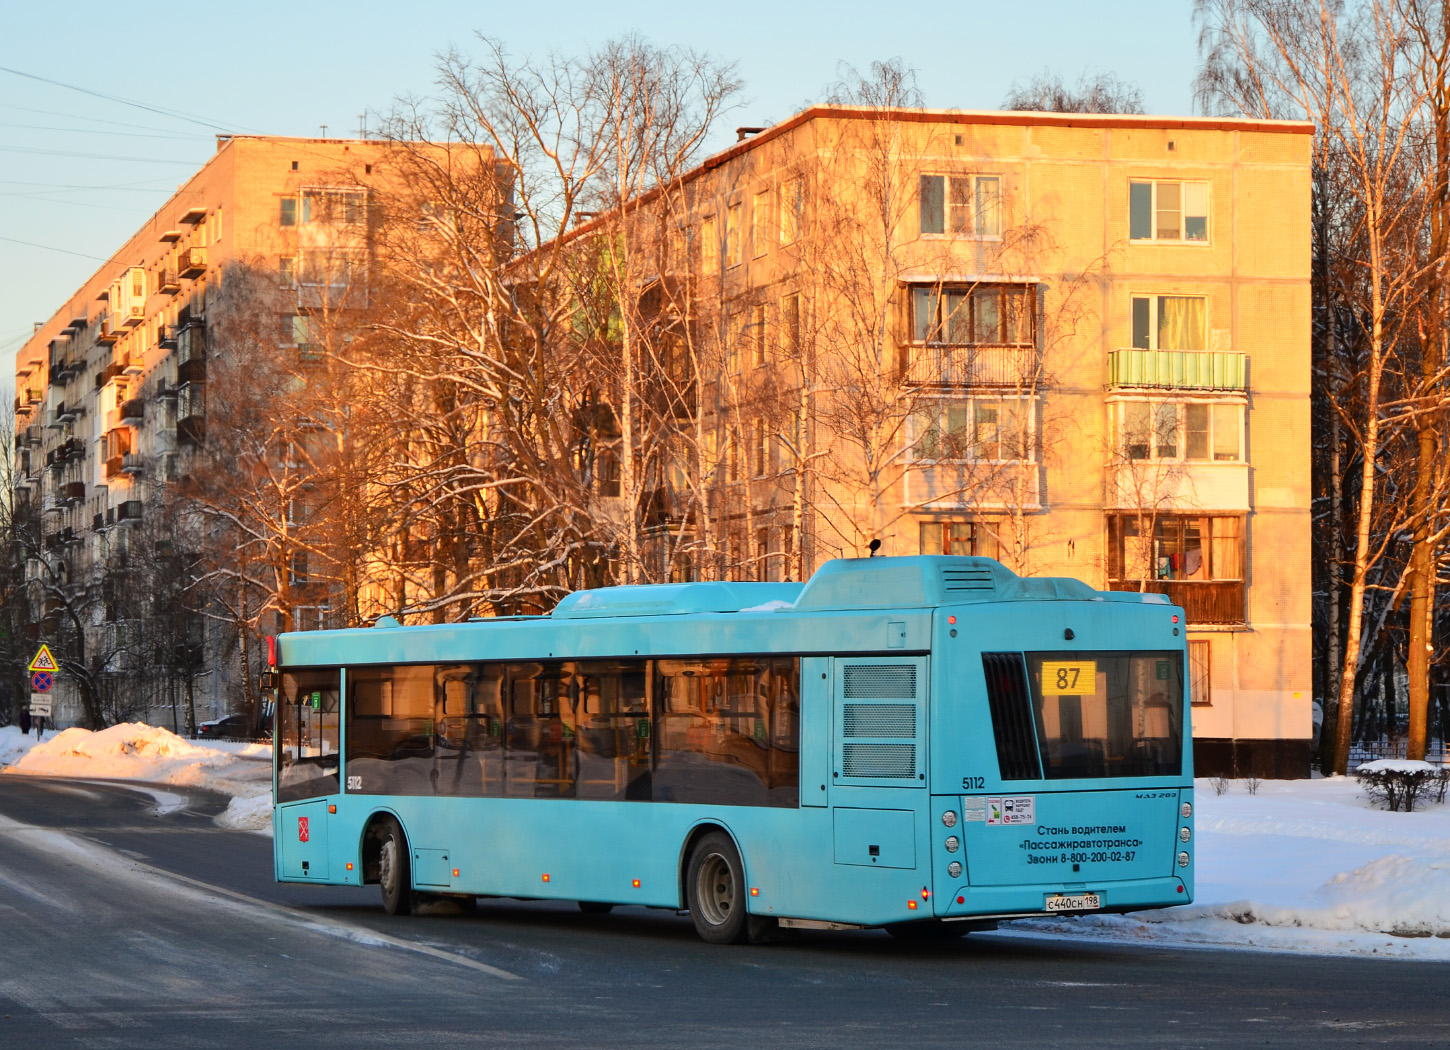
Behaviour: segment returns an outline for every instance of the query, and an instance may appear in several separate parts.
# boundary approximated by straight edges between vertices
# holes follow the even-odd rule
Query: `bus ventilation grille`
[[[1025,665],[1021,653],[983,653],[982,657],[1000,772],[1002,780],[1025,780],[1042,778],[1041,759],[1035,739],[1032,710]]]
[[[945,593],[972,593],[995,592],[996,583],[991,569],[985,566],[968,566],[942,568],[942,585]]]
[[[843,706],[843,736],[847,738],[899,738],[914,739],[916,735],[916,707],[912,704],[848,703]]]
[[[849,742],[842,745],[842,773],[847,777],[913,779],[916,772],[916,749],[915,744]]]
[[[865,698],[915,699],[917,667],[911,664],[898,665],[849,665],[844,668],[844,697],[848,699]]]

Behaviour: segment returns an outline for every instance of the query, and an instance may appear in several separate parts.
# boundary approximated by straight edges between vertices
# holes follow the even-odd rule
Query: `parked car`
[[[205,721],[198,724],[196,731],[196,739],[215,739],[244,740],[252,738],[244,715],[231,715],[223,718]]]

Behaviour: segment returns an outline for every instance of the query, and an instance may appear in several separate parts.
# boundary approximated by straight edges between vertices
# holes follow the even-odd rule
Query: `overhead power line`
[[[150,105],[107,93],[86,88],[4,66],[0,66],[1,72],[67,89],[116,103],[129,106],[173,119],[181,120],[210,128],[215,131],[226,133],[232,132],[236,128],[230,128],[206,119],[181,112]]]
[[[8,237],[0,236],[0,240],[30,247],[57,252],[103,262],[110,261],[106,258],[95,256],[70,250]]]

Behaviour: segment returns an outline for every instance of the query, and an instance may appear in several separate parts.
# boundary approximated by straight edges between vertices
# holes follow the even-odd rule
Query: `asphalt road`
[[[279,886],[272,881],[270,839],[215,828],[224,798],[167,787],[159,798],[120,784],[0,777],[0,1048],[63,1047],[630,1047],[866,1048],[957,1047],[1069,1048],[1450,1046],[1450,1011],[1443,965],[1250,953],[1150,949],[974,934],[957,943],[925,948],[900,944],[879,931],[804,934],[782,945],[716,948],[697,941],[687,917],[631,907],[592,917],[562,904],[484,901],[472,915],[442,904],[423,916],[391,919],[382,913],[375,889]]]

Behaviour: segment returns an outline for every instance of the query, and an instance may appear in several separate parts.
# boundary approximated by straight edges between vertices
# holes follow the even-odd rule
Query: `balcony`
[[[161,270],[157,276],[157,293],[172,295],[179,293],[181,289],[180,278],[175,270]]]
[[[1245,392],[1247,388],[1247,355],[1241,353],[1175,350],[1151,350],[1134,348],[1116,350],[1109,353],[1109,389],[1130,388]]]
[[[143,504],[138,500],[129,500],[121,503],[116,509],[116,523],[132,522],[141,520],[142,516]]]
[[[192,278],[200,276],[205,272],[207,264],[206,251],[204,247],[193,246],[180,252],[178,256],[177,267],[178,276],[182,278]]]
[[[126,473],[134,476],[142,473],[144,469],[144,461],[142,455],[135,453],[125,453],[122,458],[121,470]]]
[[[176,326],[172,325],[160,326],[158,333],[158,345],[161,349],[168,350],[176,350],[178,343]]]
[[[1151,505],[1165,511],[1211,510],[1216,511],[1247,511],[1249,507],[1249,465],[1245,462],[1207,462],[1145,459],[1120,461],[1107,467],[1109,507],[1131,510]]]
[[[144,399],[138,397],[128,399],[122,402],[119,411],[119,418],[128,423],[144,420],[145,410],[145,404]]]
[[[908,386],[943,389],[957,389],[975,387],[991,387],[1016,389],[1031,388],[1037,380],[1038,354],[1035,346],[1014,346],[913,344],[904,348],[902,382]]]
[[[66,502],[79,502],[84,500],[86,495],[86,484],[82,481],[67,482],[62,488],[61,494]]]
[[[179,384],[198,383],[205,379],[206,339],[206,330],[200,323],[181,328],[178,334],[178,345],[177,349],[178,363],[177,375]]]
[[[1243,581],[1179,581],[1147,580],[1143,581],[1109,581],[1108,590],[1165,594],[1172,602],[1184,608],[1187,627],[1245,625],[1245,589]]]
[[[97,342],[104,345],[111,345],[118,341],[121,336],[125,334],[126,329],[114,323],[111,318],[110,314],[103,314],[99,320],[97,338]]]

